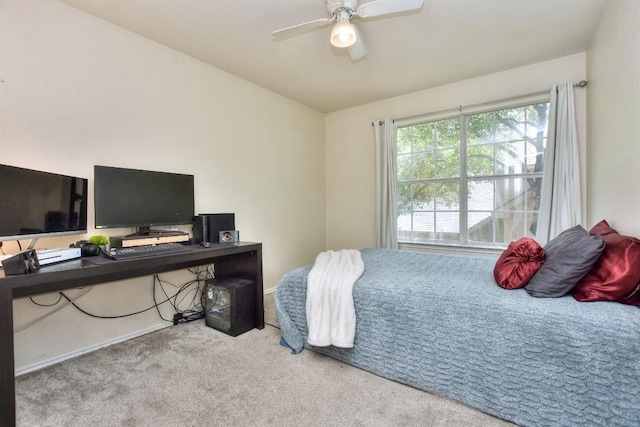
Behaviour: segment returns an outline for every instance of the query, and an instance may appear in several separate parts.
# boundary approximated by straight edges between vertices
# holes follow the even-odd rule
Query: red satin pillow
[[[581,279],[573,290],[573,297],[579,301],[617,301],[629,304],[640,306],[640,300],[636,291],[640,280],[640,240],[633,237],[621,235],[603,219],[590,230],[590,234],[599,236],[605,241],[606,246],[600,257],[586,276]]]
[[[499,286],[508,290],[520,288],[526,285],[544,263],[545,255],[544,249],[534,240],[527,237],[523,237],[511,243],[498,259],[494,268],[494,278]]]

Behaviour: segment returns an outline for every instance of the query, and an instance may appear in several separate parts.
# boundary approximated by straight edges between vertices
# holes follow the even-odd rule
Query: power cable
[[[70,303],[64,301],[63,304],[59,305],[49,312],[36,319],[35,319],[28,323],[24,325],[18,327],[14,327],[14,333],[20,332],[25,330],[31,327],[36,324],[65,307]],[[74,298],[73,301],[77,300],[89,292],[94,287],[89,287],[83,289],[81,293]],[[56,304],[57,304],[61,301],[59,300]]]
[[[188,269],[189,272],[195,275],[195,279],[186,282],[179,286],[163,280],[157,275],[153,276],[152,296],[154,304],[147,308],[135,312],[119,315],[99,315],[91,313],[77,305],[75,301],[86,294],[92,287],[88,288],[79,295],[73,298],[68,297],[65,293],[59,291],[59,300],[52,304],[44,304],[36,302],[31,296],[30,299],[33,304],[44,307],[52,307],[58,305],[64,297],[66,301],[50,312],[24,325],[14,329],[14,332],[19,332],[32,326],[70,304],[85,315],[100,319],[115,319],[128,317],[146,312],[155,308],[163,321],[176,323],[176,316],[172,319],[165,319],[158,307],[163,304],[169,302],[176,314],[178,319],[184,322],[202,317],[204,313],[204,299],[203,290],[205,281],[214,277],[214,267],[212,263],[195,269]],[[177,289],[174,295],[169,295],[163,285],[170,285]],[[161,302],[157,300],[157,285],[165,296]],[[180,309],[188,299],[192,295],[189,304],[186,309]]]

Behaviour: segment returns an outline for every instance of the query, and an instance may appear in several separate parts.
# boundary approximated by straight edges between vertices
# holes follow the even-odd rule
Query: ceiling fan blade
[[[355,14],[362,18],[366,18],[392,14],[419,9],[423,7],[424,0],[376,0],[359,6]]]
[[[272,32],[272,36],[274,39],[279,38],[283,38],[295,35],[323,27],[329,24],[335,20],[335,17],[330,19],[324,18],[315,20],[281,29],[276,31]]]
[[[349,55],[352,60],[356,60],[360,59],[365,56],[366,52],[359,32],[356,26],[354,26],[356,33],[356,39],[355,43],[348,48]]]

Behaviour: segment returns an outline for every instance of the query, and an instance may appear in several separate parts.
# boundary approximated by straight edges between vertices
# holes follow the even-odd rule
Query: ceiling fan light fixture
[[[330,40],[332,45],[339,48],[345,48],[350,46],[354,44],[356,40],[356,34],[355,27],[348,21],[343,21],[341,22],[337,22],[333,27],[331,32],[331,36]]]

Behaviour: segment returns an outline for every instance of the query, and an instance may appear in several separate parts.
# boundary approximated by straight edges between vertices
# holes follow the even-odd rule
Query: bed
[[[493,276],[494,258],[421,253],[397,250],[365,249],[360,252],[365,265],[364,273],[354,285],[353,294],[357,322],[354,348],[316,347],[308,345],[305,307],[307,278],[311,265],[292,270],[282,278],[276,292],[276,303],[283,341],[295,354],[305,348],[321,353],[389,379],[453,399],[500,418],[525,426],[640,426],[640,311],[637,307],[611,302],[579,302],[570,296],[558,298],[533,298],[524,289],[506,290],[497,286]]]

